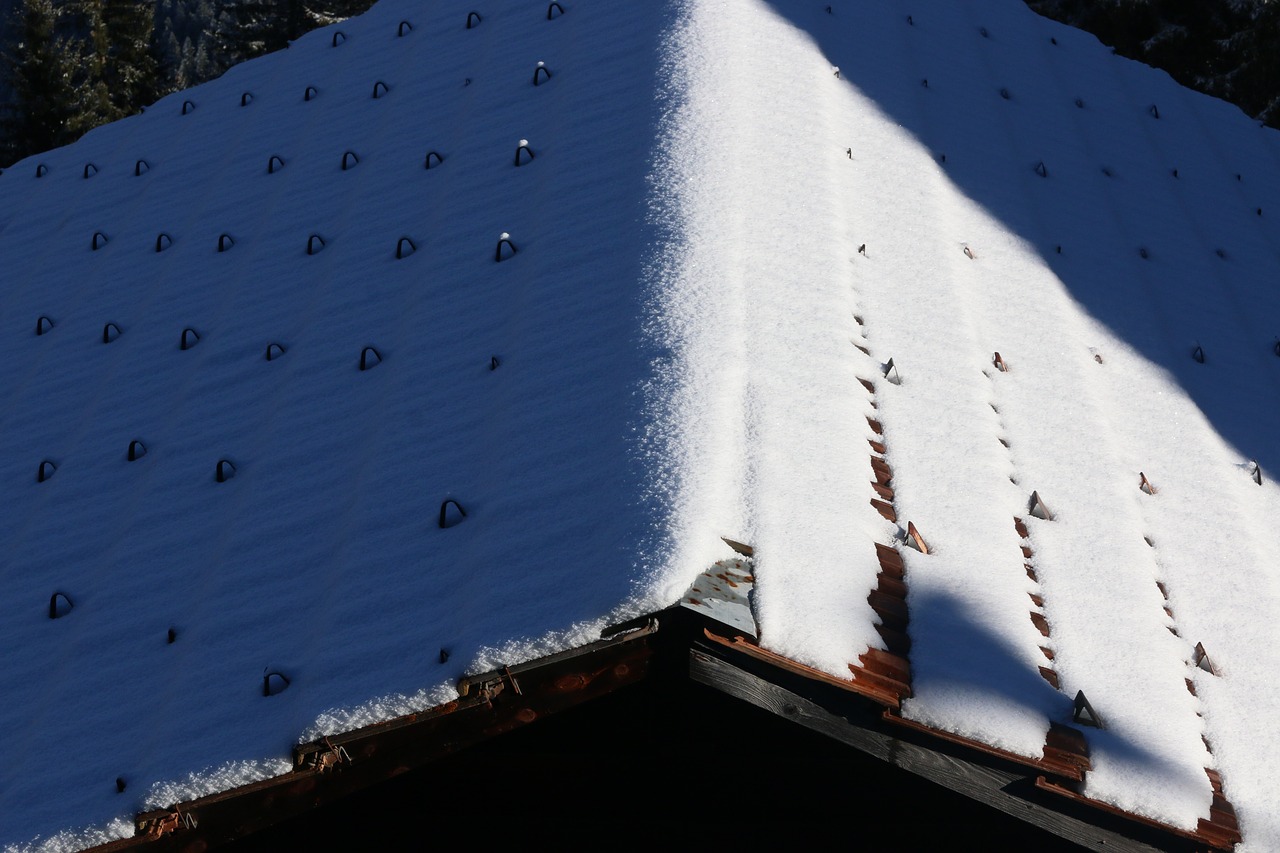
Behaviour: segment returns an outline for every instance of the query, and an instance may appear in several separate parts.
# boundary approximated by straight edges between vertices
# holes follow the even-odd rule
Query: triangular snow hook
[[[464,508],[454,499],[446,499],[441,504],[438,523],[439,527],[443,529],[457,525],[465,518],[467,514]],[[455,511],[451,513],[448,508],[452,505]]]
[[[200,336],[191,326],[183,329],[180,339],[180,350],[185,351],[190,349],[196,345],[200,340]]]
[[[1073,702],[1073,722],[1083,725],[1099,728],[1103,728],[1103,722],[1091,705],[1082,690],[1077,692]]]
[[[1260,466],[1256,459],[1252,460],[1253,468],[1251,475],[1256,484],[1262,486],[1262,476]]]
[[[529,162],[533,160],[535,156],[530,147],[527,139],[520,139],[515,154],[514,162],[515,166],[519,167],[525,162]],[[524,159],[521,158],[524,154]]]
[[[307,86],[304,92],[304,102],[308,102],[314,99],[318,94],[318,89],[314,86]]]
[[[372,96],[374,99],[378,99],[386,95],[388,91],[387,85],[382,81],[377,81],[373,88]]]
[[[882,374],[891,384],[900,385],[902,380],[893,358],[891,358],[882,366]]]
[[[1043,161],[1039,161],[1035,167],[1036,174],[1043,178],[1047,177],[1047,168]]]
[[[146,455],[147,451],[146,446],[139,440],[134,439],[130,443],[127,450],[127,461],[135,461]]]
[[[1029,501],[1029,507],[1028,511],[1031,515],[1046,521],[1053,521],[1053,516],[1042,499],[1038,494],[1038,491],[1033,491]]]
[[[366,346],[361,353],[359,364],[359,370],[364,371],[369,369],[381,363],[382,358],[378,350],[371,346]]]
[[[333,47],[338,47],[347,40],[345,34],[341,31],[335,31],[332,38],[331,45]]]
[[[403,20],[399,23],[397,37],[403,37],[414,28],[412,26],[407,20]]]
[[[537,61],[533,75],[533,85],[537,86],[551,78],[551,73],[546,67],[544,61]]]
[[[1205,353],[1203,347],[1198,344],[1192,353],[1193,360],[1201,364],[1205,364]]]
[[[475,11],[473,11],[468,14],[466,21],[466,29],[471,29],[480,24],[482,19],[479,13]]]
[[[491,357],[489,367],[490,371],[496,371],[500,365],[500,361],[496,355]]]
[[[1140,489],[1150,495],[1155,495],[1157,491],[1153,484],[1149,480],[1143,472],[1140,472]]]
[[[348,170],[359,163],[359,157],[352,151],[348,150],[343,155],[341,163],[341,169],[344,171]]]
[[[929,547],[913,523],[909,521],[906,533],[906,543],[915,547],[921,553],[926,555],[930,553]]]
[[[85,164],[83,171],[83,178],[90,178],[97,174],[98,168],[91,162]]]
[[[103,344],[108,344],[115,341],[122,333],[120,328],[116,323],[109,322],[104,325],[102,337]]]
[[[325,241],[319,234],[312,234],[308,239],[306,251],[307,255],[314,255],[321,251],[325,246]]]
[[[136,176],[140,176],[149,171],[150,167],[148,162],[144,159],[136,160],[134,174]]]
[[[220,253],[227,251],[234,245],[234,240],[228,233],[224,233],[219,236],[217,247],[217,251]]]
[[[1160,118],[1160,114],[1157,105],[1153,104],[1149,108],[1149,112],[1153,118],[1158,119]]]
[[[35,178],[42,178],[48,173],[49,169],[46,164],[41,163],[37,165],[35,173]]]
[[[564,10],[559,2],[551,2],[547,9],[547,20],[552,20],[557,17],[564,14]]]
[[[1198,642],[1194,650],[1192,663],[1197,667],[1215,676],[1219,674],[1217,669],[1207,654],[1202,642]]]
[[[183,102],[181,110],[181,115],[187,115],[195,109],[195,103],[189,100]]]
[[[56,465],[50,460],[45,459],[41,462],[38,468],[37,475],[37,482],[42,483],[49,479],[56,471]]]
[[[276,670],[264,671],[262,692],[264,697],[268,697],[279,694],[283,691],[290,685],[290,681],[287,676]]]
[[[162,232],[157,237],[155,243],[155,252],[158,253],[162,252],[171,246],[173,241],[170,235]]]
[[[416,246],[408,236],[400,238],[397,244],[395,255],[397,259],[402,259],[412,254],[416,251]]]
[[[251,92],[245,91],[247,92],[242,93],[240,101],[240,106],[243,107],[248,105],[253,101],[253,96]]]
[[[42,315],[37,319],[36,330],[36,336],[44,335],[52,329],[54,325],[53,321],[46,315]],[[1278,342],[1277,347],[1280,350],[1280,342]],[[1280,356],[1280,351],[1276,352]]]
[[[425,163],[424,168],[429,170],[434,166],[439,166],[442,162],[442,156],[436,151],[433,150],[428,152],[425,158]]]
[[[236,476],[236,467],[230,460],[222,459],[217,464],[215,471],[215,480],[219,483],[223,483]]]
[[[1001,372],[1008,372],[1009,368],[1008,365],[998,351],[994,352],[993,365]]]
[[[272,174],[284,167],[284,160],[278,155],[272,155],[269,159],[267,173]]]
[[[98,231],[93,234],[91,245],[91,250],[96,251],[106,244],[108,240],[107,236],[102,231]]]
[[[49,603],[49,619],[56,619],[66,615],[71,611],[74,606],[73,603],[65,593],[56,590],[51,596]]]
[[[272,361],[281,356],[285,353],[285,349],[281,344],[272,342],[267,346],[265,357],[267,361]]]
[[[511,240],[509,233],[503,232],[500,236],[495,252],[495,261],[499,262],[512,256],[518,251]],[[504,255],[504,245],[507,249]]]

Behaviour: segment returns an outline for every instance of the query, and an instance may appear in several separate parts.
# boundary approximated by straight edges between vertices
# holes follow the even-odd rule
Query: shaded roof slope
[[[390,3],[86,136],[77,144],[19,163],[0,177],[0,257],[5,268],[0,362],[5,616],[0,620],[1,726],[15,739],[15,754],[0,773],[0,842],[15,842],[113,818],[183,795],[151,786],[236,761],[214,787],[280,770],[290,744],[305,733],[339,729],[439,702],[466,668],[479,666],[510,641],[527,658],[552,629],[560,646],[597,633],[599,620],[635,609],[645,543],[661,537],[634,441],[651,354],[639,338],[641,254],[653,231],[645,224],[645,161],[653,132],[661,7],[582,8],[548,21],[546,3],[495,4],[468,30],[469,5]],[[442,530],[437,523],[446,498],[465,509],[464,522]],[[265,670],[290,679],[282,694],[262,697]],[[55,591],[75,605],[63,618],[48,618]],[[375,347],[381,362],[360,369],[365,347]],[[220,460],[234,464],[234,477],[218,482]],[[522,138],[535,158],[514,160]],[[533,85],[539,61],[552,76]]]

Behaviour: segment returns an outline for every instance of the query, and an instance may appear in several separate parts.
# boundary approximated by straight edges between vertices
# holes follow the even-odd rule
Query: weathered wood
[[[740,637],[729,639],[704,629],[703,636],[705,640],[757,660],[791,674],[872,699],[881,705],[896,708],[899,703],[897,694],[864,683],[860,684],[854,681],[840,679],[749,643]]]
[[[852,721],[850,716],[833,713],[815,702],[738,667],[725,660],[694,648],[688,658],[691,679],[743,700],[996,809],[1092,850],[1132,853],[1154,853],[1156,848],[1068,815],[1053,811],[1016,794],[1027,778],[1011,771],[989,767],[911,743]]]
[[[1239,832],[1213,824],[1202,819],[1194,832],[1177,828],[1146,817],[1126,812],[1110,804],[1089,798],[1066,786],[1039,777],[1035,780],[1037,788],[1057,794],[1080,803],[1085,803],[1102,811],[1124,816],[1134,821],[1208,845],[1215,850],[1228,851],[1241,840]]]
[[[248,835],[267,826],[458,751],[645,679],[654,665],[656,639],[653,625],[501,671],[468,678],[466,696],[444,705],[296,747],[293,772],[135,817],[136,836],[116,843],[111,850],[133,849],[199,851]]]

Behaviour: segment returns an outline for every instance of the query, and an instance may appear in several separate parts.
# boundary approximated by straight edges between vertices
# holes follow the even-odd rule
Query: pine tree
[[[80,34],[80,38],[69,41],[67,45],[75,66],[75,109],[66,124],[73,139],[95,127],[125,115],[113,102],[106,74],[110,59],[110,41],[103,18],[104,8],[103,0],[80,0],[66,10],[72,32]]]
[[[0,123],[4,133],[5,150],[0,155],[0,162],[11,162],[34,153],[63,145],[75,138],[70,123],[77,112],[76,61],[67,39],[59,34],[61,13],[51,0],[23,0],[16,15],[12,29],[19,37],[0,57],[0,65],[13,92],[13,101],[6,109]]]
[[[104,72],[112,103],[120,115],[133,114],[154,100],[156,95],[158,62],[153,41],[154,27],[154,4],[135,0],[98,0],[103,3],[105,30],[110,49]]]

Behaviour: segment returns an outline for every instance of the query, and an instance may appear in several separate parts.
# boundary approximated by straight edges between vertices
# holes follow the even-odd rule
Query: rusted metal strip
[[[897,519],[896,511],[892,505],[884,501],[875,498],[871,498],[870,503],[886,520],[896,523]]]
[[[708,629],[703,629],[705,638],[717,644],[724,646],[789,672],[852,692],[873,700],[882,705],[896,708],[899,704],[897,697],[892,692],[874,688],[870,683],[840,679],[821,671],[794,661],[750,643],[741,637],[728,638],[717,635]]]
[[[964,736],[932,727],[916,721],[903,718],[898,714],[887,711],[882,715],[885,720],[896,725],[922,732],[949,742],[957,744],[1028,767],[1068,779],[1082,780],[1084,769],[1074,760],[1057,760],[1046,756],[1039,759],[1010,752]]]
[[[1229,851],[1242,840],[1238,827],[1219,826],[1202,819],[1194,831],[1181,829],[1146,817],[1129,812],[1112,805],[1085,796],[1069,785],[1048,780],[1043,776],[1038,776],[1035,783],[1037,788],[1060,795],[1078,803],[1149,826],[1204,844],[1212,849],[1220,851]]]
[[[879,563],[883,571],[901,578],[905,570],[905,565],[899,552],[893,548],[879,543],[875,543]]]
[[[277,777],[135,816],[135,836],[112,843],[112,851],[157,844],[164,849],[196,851],[242,837],[266,826],[478,743],[636,682],[647,676],[655,655],[657,620],[651,617],[612,638],[527,663],[468,678],[459,685],[460,698],[432,709],[294,747],[294,771]],[[521,694],[512,689],[518,679]]]

